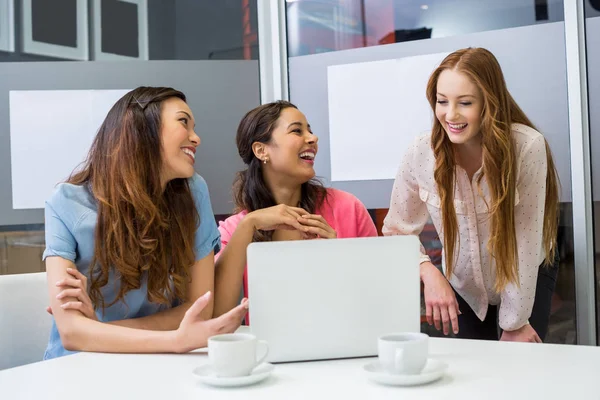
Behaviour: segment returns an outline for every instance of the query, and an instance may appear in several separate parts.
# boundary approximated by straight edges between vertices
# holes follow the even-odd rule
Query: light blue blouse
[[[50,256],[59,256],[73,262],[82,274],[89,276],[90,262],[94,252],[94,237],[97,218],[97,210],[96,201],[86,187],[66,183],[58,185],[51,198],[46,202],[45,219],[46,248],[43,255],[44,260]],[[188,180],[200,219],[200,224],[195,233],[195,260],[200,260],[214,250],[215,254],[220,250],[220,236],[213,213],[207,185],[202,177],[196,174]],[[118,302],[103,311],[97,308],[96,313],[99,320],[104,322],[141,317],[151,315],[170,307],[150,302],[147,297],[147,281],[143,276],[141,287],[126,294],[123,301]],[[43,359],[49,359],[73,353],[63,348],[55,321],[53,321],[49,342]],[[120,282],[111,271],[109,278],[109,283],[100,290],[107,305],[118,295]]]

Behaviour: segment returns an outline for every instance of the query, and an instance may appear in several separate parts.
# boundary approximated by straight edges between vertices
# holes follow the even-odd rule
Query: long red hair
[[[478,184],[485,175],[489,187],[491,200],[490,208],[491,224],[490,238],[487,246],[495,262],[496,268],[495,290],[501,291],[510,283],[519,284],[517,246],[514,211],[517,180],[517,162],[511,124],[518,123],[534,128],[534,126],[509,93],[499,63],[492,53],[482,48],[468,48],[456,51],[446,57],[430,77],[426,90],[427,98],[435,114],[437,95],[437,83],[441,72],[447,69],[455,70],[464,74],[478,87],[483,96],[483,105],[481,129],[483,153],[483,174],[479,177]],[[431,139],[432,147],[435,157],[434,177],[440,197],[446,269],[447,276],[451,275],[455,261],[455,248],[458,238],[458,229],[456,213],[453,202],[456,160],[453,146],[439,121],[434,117]],[[556,252],[559,206],[559,181],[550,149],[546,141],[547,169],[546,183],[545,214],[543,228],[543,240],[546,264],[553,264]]]

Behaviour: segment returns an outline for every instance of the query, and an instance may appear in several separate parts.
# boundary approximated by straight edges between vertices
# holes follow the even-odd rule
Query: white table
[[[363,359],[277,364],[272,376],[257,385],[243,388],[212,388],[197,382],[191,371],[196,367],[207,362],[206,352],[202,350],[184,355],[128,355],[83,353],[11,369],[0,371],[0,399],[82,399],[86,400],[129,399],[283,399],[397,399],[484,400],[543,399],[600,399],[600,347],[494,342],[432,338],[430,342],[430,355],[449,363],[448,375],[440,381],[421,387],[387,387],[370,382],[361,367],[372,359]]]

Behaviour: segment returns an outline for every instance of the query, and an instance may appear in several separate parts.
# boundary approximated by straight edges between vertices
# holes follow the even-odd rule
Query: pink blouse
[[[336,232],[338,238],[346,238],[378,236],[377,231],[372,219],[365,207],[356,197],[349,193],[328,187],[327,192],[327,197],[322,206],[314,213],[321,215]],[[227,245],[240,221],[247,215],[247,211],[243,211],[231,216],[224,221],[219,222],[219,229],[221,236],[221,251]],[[244,293],[248,297],[247,278],[246,273],[244,275]]]

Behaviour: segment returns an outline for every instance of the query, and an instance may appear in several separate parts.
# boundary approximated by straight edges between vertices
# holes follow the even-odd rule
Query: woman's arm
[[[384,222],[382,231],[385,236],[392,235],[419,235],[430,218],[426,203],[421,200],[419,193],[419,184],[416,177],[418,163],[415,158],[418,153],[414,144],[407,152],[403,160],[394,183],[389,210]],[[437,330],[443,329],[444,334],[448,334],[451,328],[456,335],[458,331],[458,314],[460,313],[455,295],[447,279],[431,262],[425,251],[425,247],[421,244],[420,276],[424,286],[424,294],[427,320],[430,325],[434,324]]]
[[[140,329],[166,331],[167,330],[174,330],[178,328],[186,312],[196,300],[209,291],[215,291],[215,301],[219,301],[219,291],[214,290],[214,253],[212,250],[208,255],[196,262],[191,269],[191,281],[188,287],[188,293],[186,301],[181,305],[147,316],[138,318],[122,320],[110,322],[110,324]],[[201,316],[206,319],[212,318],[214,305],[213,298],[211,299],[201,312]],[[231,310],[237,303],[238,297],[235,303],[225,311]],[[223,287],[222,290],[227,290],[227,287]]]
[[[215,291],[219,298],[214,310],[215,316],[218,316],[227,311],[232,305],[236,304],[239,299],[242,288],[244,272],[247,264],[246,254],[246,249],[251,242],[255,231],[252,213],[242,218],[234,229],[233,234],[221,229],[221,251],[217,256],[215,263]]]
[[[242,287],[244,274],[247,262],[247,248],[252,241],[255,230],[273,230],[277,229],[298,230],[306,234],[309,228],[301,224],[298,220],[301,215],[310,215],[303,209],[280,204],[275,206],[254,211],[248,214],[236,224],[225,224],[220,228],[222,249],[217,258],[215,268],[215,292],[217,296],[214,315],[218,316],[225,312],[237,303]]]
[[[389,210],[383,222],[382,232],[384,236],[399,235],[419,235],[422,231],[429,218],[429,213],[427,209],[426,203],[421,200],[419,193],[419,185],[415,175],[414,164],[414,159],[415,147],[413,146],[408,150],[403,159],[396,176],[393,186]],[[425,252],[425,248],[421,245],[421,263],[430,262],[430,259]]]
[[[67,350],[78,351],[135,353],[183,352],[205,346],[209,336],[223,332],[232,332],[238,327],[246,313],[247,306],[245,302],[220,318],[209,320],[205,320],[202,316],[202,311],[210,301],[210,294],[200,297],[185,313],[180,325],[179,329],[167,331],[146,330],[108,324],[85,317],[80,311],[61,307],[66,303],[78,300],[72,297],[56,298],[62,289],[54,284],[59,281],[70,278],[66,268],[76,268],[72,262],[58,256],[51,256],[46,259],[47,278],[50,304],[61,339],[63,345]]]

